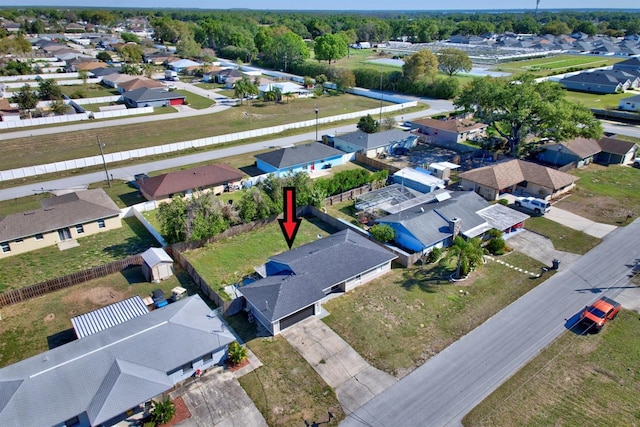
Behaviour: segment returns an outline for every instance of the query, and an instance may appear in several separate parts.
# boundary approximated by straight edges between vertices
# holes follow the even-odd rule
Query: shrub
[[[169,422],[175,415],[176,411],[175,405],[169,398],[165,398],[160,402],[154,401],[154,408],[151,414],[151,421],[156,425],[165,424]]]
[[[491,237],[486,247],[489,252],[494,255],[503,255],[506,251],[506,245],[504,240],[502,237],[502,232],[493,228],[489,233]]]
[[[395,238],[395,233],[394,229],[390,226],[385,224],[376,224],[369,230],[374,237],[379,241],[386,243],[391,241]]]
[[[426,259],[427,263],[434,263],[438,261],[442,256],[444,252],[444,249],[442,248],[435,247],[428,253]]]
[[[509,202],[507,199],[502,198],[498,200],[498,203],[504,206],[508,206]]]
[[[230,362],[235,365],[239,364],[244,361],[247,357],[247,352],[246,348],[242,346],[236,341],[229,344],[227,355]]]

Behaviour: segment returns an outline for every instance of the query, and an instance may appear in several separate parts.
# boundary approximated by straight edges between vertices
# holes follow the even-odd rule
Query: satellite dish
[[[317,234],[317,238],[320,239],[322,238],[322,235],[321,234]]]

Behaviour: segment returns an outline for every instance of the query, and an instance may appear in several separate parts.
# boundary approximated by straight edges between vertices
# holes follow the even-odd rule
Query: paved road
[[[613,133],[630,136],[636,137],[640,137],[640,126],[622,123],[613,122],[609,121],[602,121],[603,127],[605,132]]]
[[[462,417],[544,348],[565,331],[565,323],[586,305],[603,295],[614,297],[627,286],[630,268],[640,255],[637,243],[640,238],[640,219],[626,227],[619,228],[608,235],[600,245],[576,261],[567,269],[558,273],[494,316],[482,325],[434,357],[396,384],[370,401],[343,421],[342,427],[441,426],[460,426]]]

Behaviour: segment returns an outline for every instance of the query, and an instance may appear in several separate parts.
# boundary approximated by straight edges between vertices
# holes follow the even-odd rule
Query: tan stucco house
[[[0,217],[0,259],[54,245],[66,241],[71,240],[121,227],[120,210],[102,189],[94,189],[75,192],[49,198],[41,201],[42,209],[34,210]]]
[[[478,123],[468,119],[457,118],[453,118],[445,120],[440,120],[429,118],[408,122],[408,125],[413,129],[417,129],[421,134],[426,136],[428,141],[438,142],[459,143],[470,140],[474,140],[479,138],[486,137],[487,124],[482,123]]]
[[[465,190],[472,190],[488,200],[497,200],[502,193],[515,193],[520,192],[530,194],[540,198],[547,199],[555,198],[575,188],[575,182],[578,178],[569,174],[534,163],[521,160],[510,160],[493,165],[470,170],[459,174],[461,188]]]

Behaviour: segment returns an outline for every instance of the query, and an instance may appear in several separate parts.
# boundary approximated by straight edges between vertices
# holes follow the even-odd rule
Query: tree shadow
[[[306,220],[317,227],[321,230],[329,234],[333,234],[337,232],[338,230],[329,224],[315,217],[311,216],[307,217],[305,217]]]
[[[48,346],[50,350],[63,345],[71,342],[77,340],[77,337],[74,328],[72,328],[56,333],[47,337]]]
[[[229,316],[224,319],[233,330],[238,337],[245,343],[260,337],[271,336],[265,333],[264,327],[262,329],[257,321],[249,322],[248,315],[246,312],[242,311],[234,315]]]
[[[254,165],[249,165],[237,168],[249,176],[253,177],[256,176],[260,175],[264,173],[258,168]]]
[[[115,258],[125,258],[128,256],[143,252],[153,246],[161,246],[154,238],[151,242],[147,235],[142,238],[138,237],[130,237],[125,240],[125,242],[105,247],[102,251],[109,254]]]
[[[147,281],[143,274],[141,266],[132,266],[125,269],[120,272],[127,281],[129,285],[141,283],[146,283]]]
[[[411,290],[417,288],[428,293],[433,293],[437,292],[437,286],[448,283],[448,278],[451,274],[449,270],[442,266],[438,265],[435,265],[430,268],[423,269],[421,268],[416,268],[408,269],[402,273],[402,280],[398,282],[404,289]]]

